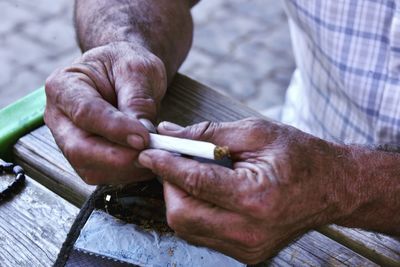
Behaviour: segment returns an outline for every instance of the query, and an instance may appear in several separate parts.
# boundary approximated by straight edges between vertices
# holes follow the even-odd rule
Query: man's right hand
[[[151,172],[137,164],[138,153],[147,146],[149,138],[148,131],[139,120],[146,119],[154,122],[159,104],[165,93],[167,86],[167,79],[164,65],[160,59],[141,46],[136,44],[125,42],[117,42],[89,50],[79,59],[70,66],[56,71],[46,81],[47,104],[45,114],[45,122],[50,129],[58,145],[73,167],[87,184],[110,184],[125,183],[148,179],[153,176]]]

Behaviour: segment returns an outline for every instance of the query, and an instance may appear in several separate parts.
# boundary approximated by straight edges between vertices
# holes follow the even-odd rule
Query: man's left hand
[[[353,208],[352,204],[344,202],[341,194],[343,174],[342,158],[346,151],[343,147],[326,142],[288,126],[258,119],[248,119],[230,123],[202,123],[185,128],[169,123],[162,123],[158,129],[161,134],[206,141],[230,148],[233,164],[233,170],[214,164],[201,163],[160,150],[146,150],[139,155],[140,163],[149,168],[155,173],[163,178],[168,223],[180,237],[192,243],[213,248],[248,264],[254,264],[270,257],[295,238],[313,228],[339,219]]]

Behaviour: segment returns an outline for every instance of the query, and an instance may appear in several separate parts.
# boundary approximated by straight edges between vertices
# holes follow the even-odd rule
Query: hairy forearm
[[[191,45],[192,38],[193,26],[190,9],[197,1],[181,0],[161,0],[157,1],[139,0],[76,0],[75,9],[75,22],[78,41],[82,51],[86,51],[92,48],[108,44],[112,42],[125,41],[137,43],[143,46],[160,58],[164,62],[169,80],[174,74],[186,56]]]
[[[393,234],[400,234],[400,151],[399,147],[393,146],[366,147],[350,146],[346,148],[348,157],[345,161],[343,168],[346,173],[343,177],[342,189],[344,194],[344,208],[350,212],[336,223],[345,226],[363,228]]]

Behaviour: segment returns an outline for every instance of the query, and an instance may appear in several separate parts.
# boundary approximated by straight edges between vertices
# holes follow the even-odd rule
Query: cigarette
[[[226,157],[230,157],[229,147],[223,146],[225,147],[217,146],[209,142],[200,141],[180,138],[162,135],[150,133],[150,141],[149,148],[159,149],[191,156],[199,157],[214,160],[220,160]]]

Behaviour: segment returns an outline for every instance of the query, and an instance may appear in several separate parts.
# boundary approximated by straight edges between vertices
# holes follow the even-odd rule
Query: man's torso
[[[284,108],[282,120],[307,132],[328,140],[350,143],[400,143],[400,0],[393,1],[363,0],[284,0],[289,17],[292,37],[298,69],[288,90],[286,103]]]

